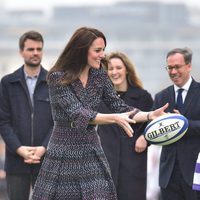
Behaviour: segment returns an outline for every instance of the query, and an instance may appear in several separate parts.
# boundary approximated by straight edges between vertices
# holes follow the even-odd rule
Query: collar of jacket
[[[11,75],[9,81],[12,82],[19,82],[17,81],[21,82],[21,80],[25,79],[24,77],[24,73],[23,68],[25,67],[23,66],[21,67],[12,73],[12,77]],[[40,82],[47,82],[46,78],[47,74],[47,72],[42,66],[39,74],[38,81],[37,80],[38,84]]]
[[[134,86],[135,85],[130,85],[129,83],[127,91],[125,95],[126,97],[133,98],[138,98],[140,95],[141,89]]]

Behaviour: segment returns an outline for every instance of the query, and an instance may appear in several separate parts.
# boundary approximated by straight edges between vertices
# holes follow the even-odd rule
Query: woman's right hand
[[[164,115],[165,114],[167,113],[165,111],[169,105],[169,103],[166,103],[165,105],[155,110],[150,112],[149,117],[152,121],[153,120],[160,116]]]
[[[114,119],[116,123],[117,124],[124,129],[124,130],[129,137],[133,137],[133,134],[134,132],[131,126],[130,125],[131,123],[135,123],[137,122],[129,117],[135,113],[135,111],[131,111],[129,112],[128,112],[117,114],[116,113]]]

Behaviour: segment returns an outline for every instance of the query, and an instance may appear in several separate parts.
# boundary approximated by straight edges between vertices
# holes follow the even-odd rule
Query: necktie
[[[183,108],[183,102],[182,93],[184,89],[180,88],[182,89],[178,89],[178,93],[176,105],[176,109],[180,111],[181,112]]]

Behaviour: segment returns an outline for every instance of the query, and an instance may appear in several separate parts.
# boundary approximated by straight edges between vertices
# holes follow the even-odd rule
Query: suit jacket
[[[53,119],[52,119],[50,103],[48,87],[46,80],[47,71],[42,67],[36,84],[34,95],[34,107],[32,105],[27,85],[25,79],[24,75],[23,66],[14,72],[3,77],[1,81],[0,88],[0,133],[6,145],[5,169],[7,173],[18,174],[27,174],[32,173],[37,174],[40,168],[41,164],[32,164],[32,165],[24,163],[24,159],[16,153],[16,149],[22,145],[27,146],[42,146],[47,147],[48,142],[52,131],[53,125]]]
[[[181,114],[187,118],[189,122],[189,127],[185,135],[178,141],[170,145],[164,146],[162,148],[160,163],[159,180],[159,184],[162,188],[166,188],[172,173],[176,158],[179,162],[179,165],[183,176],[185,181],[188,185],[192,186],[193,176],[195,167],[195,163],[199,152],[200,152],[200,84],[193,79],[191,84],[186,97],[183,110]],[[175,107],[175,95],[173,86],[169,86],[169,87],[160,92],[155,96],[154,109],[158,108],[168,102],[170,107],[165,112],[172,112]]]

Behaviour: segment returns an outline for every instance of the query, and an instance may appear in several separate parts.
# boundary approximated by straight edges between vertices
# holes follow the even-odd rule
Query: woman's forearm
[[[152,120],[151,117],[151,112],[138,111],[140,112],[136,113],[136,115],[132,118],[137,122],[135,123],[140,122],[144,122]]]
[[[98,113],[94,119],[89,123],[92,124],[97,124],[95,125],[99,124],[97,125],[106,124],[111,124],[116,123],[115,116],[116,118],[116,114],[112,113],[113,114],[108,114]]]

